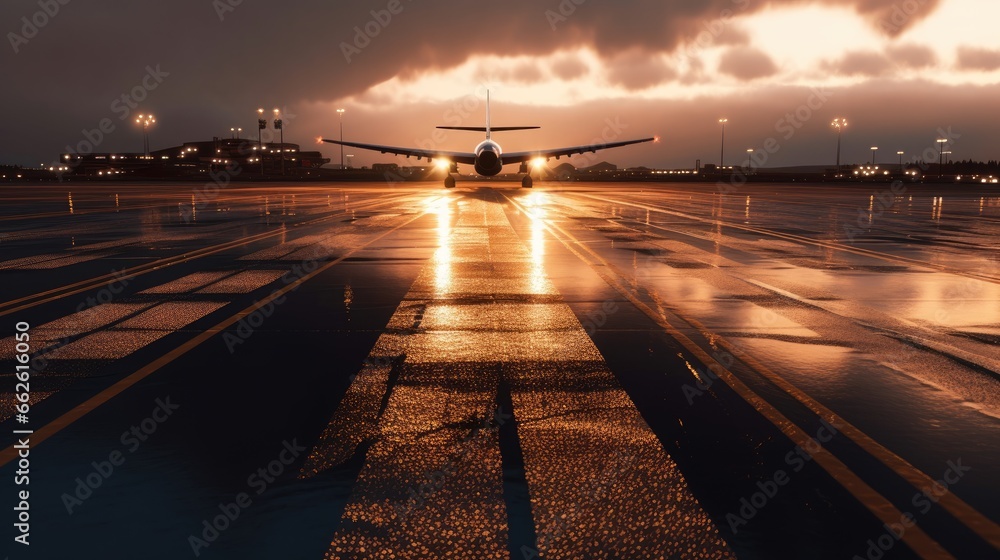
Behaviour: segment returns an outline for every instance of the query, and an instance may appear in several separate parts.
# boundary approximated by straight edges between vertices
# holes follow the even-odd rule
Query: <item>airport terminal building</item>
[[[152,151],[148,154],[138,153],[97,153],[87,154],[65,153],[60,155],[59,161],[70,169],[73,175],[93,177],[158,177],[172,177],[185,178],[206,174],[214,170],[239,168],[247,174],[279,175],[283,174],[297,176],[308,170],[317,169],[331,161],[317,151],[302,151],[297,143],[258,143],[249,139],[215,138],[209,141],[187,142],[180,146]]]

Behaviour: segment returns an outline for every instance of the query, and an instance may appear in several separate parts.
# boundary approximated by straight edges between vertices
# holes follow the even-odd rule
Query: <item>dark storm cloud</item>
[[[849,87],[817,91],[809,88],[760,85],[759,94],[682,100],[615,99],[587,102],[561,108],[507,103],[502,95],[495,95],[492,108],[494,125],[541,125],[541,130],[506,133],[497,138],[507,152],[588,143],[599,139],[609,120],[623,126],[620,139],[659,135],[661,142],[590,154],[576,160],[591,165],[604,160],[624,166],[644,165],[665,168],[693,167],[698,158],[704,163],[718,161],[720,146],[719,117],[729,118],[726,130],[726,163],[735,164],[746,158],[746,149],[773,146],[764,165],[771,167],[810,164],[835,164],[836,135],[829,123],[835,117],[847,117],[851,124],[843,136],[843,162],[858,163],[870,160],[870,146],[878,145],[895,160],[895,151],[904,151],[906,160],[936,146],[935,141],[948,128],[961,135],[952,146],[956,159],[996,159],[995,129],[1000,125],[1000,85],[976,88],[897,80],[878,80]],[[401,112],[385,112],[378,106],[360,107],[348,115],[346,135],[360,141],[410,146],[427,140],[455,109],[455,103],[417,103]],[[334,122],[321,124],[321,107],[302,111],[300,119],[313,135],[335,133]],[[479,138],[467,133],[446,131],[438,146],[446,150],[468,150]],[[413,160],[359,151],[355,160],[358,165],[392,161],[412,165]],[[482,125],[486,116],[483,102],[473,107],[461,124]],[[335,148],[328,149],[327,156],[336,156]]]
[[[731,24],[724,27],[722,31],[715,38],[715,45],[738,46],[750,45],[751,40],[749,34],[743,29],[734,24]]]
[[[108,2],[68,1],[52,16],[42,13],[37,0],[5,0],[0,6],[0,27],[8,38],[0,59],[7,83],[0,91],[0,103],[10,111],[4,129],[19,132],[0,139],[0,160],[33,161],[39,153],[57,152],[106,118],[118,125],[107,148],[134,142],[137,135],[125,113],[113,110],[116,101],[128,104],[129,111],[156,110],[162,118],[155,133],[161,138],[190,138],[191,131],[220,130],[252,120],[255,108],[333,100],[360,93],[383,81],[456,66],[475,55],[540,55],[587,45],[608,62],[631,52],[668,53],[708,32],[717,41],[739,42],[739,30],[726,30],[734,17],[772,6],[804,4],[806,0],[679,0],[671,2],[588,0],[578,4],[570,0],[512,0],[501,5],[473,5],[455,0],[428,2],[406,0],[332,1],[197,0]],[[902,31],[932,11],[939,0],[835,0],[827,3],[851,7],[879,29],[888,21]],[[140,87],[148,66],[159,66],[170,76],[154,91],[145,91],[142,104],[127,96]],[[616,71],[623,83],[642,84],[641,76]],[[911,3],[919,7],[911,14],[897,11]],[[530,69],[516,75],[525,81],[532,78]]]
[[[735,77],[741,80],[748,81],[773,75],[779,69],[767,54],[755,48],[744,47],[730,48],[722,55],[719,66],[719,71]]]
[[[552,63],[551,70],[554,75],[564,80],[569,80],[580,77],[587,74],[589,70],[585,62],[578,57],[573,55],[567,55],[557,59]]]
[[[607,66],[609,82],[624,87],[630,90],[642,90],[676,78],[677,74],[675,70],[669,67],[662,59],[638,52],[624,54],[608,62]]]
[[[904,44],[902,45],[892,46],[886,49],[886,54],[892,62],[898,66],[906,68],[915,69],[925,68],[937,64],[937,58],[933,51],[928,47],[912,44]]]
[[[958,65],[960,69],[967,70],[975,70],[992,71],[1000,68],[1000,51],[971,47],[960,47],[958,51]]]
[[[824,66],[829,70],[842,75],[850,76],[859,75],[873,77],[880,76],[892,70],[892,63],[884,54],[873,51],[854,51],[848,53],[838,60],[826,62]]]
[[[108,5],[72,1],[15,56],[8,50],[4,56],[21,78],[51,83],[54,67],[65,78],[82,79],[89,85],[102,79],[119,79],[131,69],[158,62],[176,69],[175,81],[195,94],[259,99],[265,90],[282,99],[326,99],[356,93],[387,78],[457,65],[473,54],[541,55],[582,45],[592,45],[600,55],[611,59],[627,51],[670,52],[722,21],[716,40],[739,45],[742,31],[731,28],[730,18],[771,5],[798,4],[803,0],[684,0],[668,2],[590,0],[578,5],[571,1],[512,0],[495,12],[454,0],[431,3],[407,0],[374,0],[363,2],[228,0],[178,0],[167,3],[148,0]],[[904,27],[931,10],[938,0],[838,0],[834,3],[853,7],[875,25],[906,2],[921,2],[920,10],[902,23]],[[0,11],[6,29],[17,30],[20,16],[29,16],[39,8],[35,0],[6,0]],[[561,18],[553,24],[551,13]]]
[[[499,67],[484,65],[480,66],[475,73],[475,77],[478,81],[486,83],[495,82],[502,82],[526,84],[536,83],[543,80],[545,76],[537,64],[533,62],[521,62],[514,65],[506,65]]]

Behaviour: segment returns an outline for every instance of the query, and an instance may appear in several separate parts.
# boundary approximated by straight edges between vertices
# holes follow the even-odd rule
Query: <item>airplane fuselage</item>
[[[494,176],[500,173],[503,167],[501,146],[488,138],[475,147],[474,153],[476,158],[474,166],[477,173],[483,176]]]

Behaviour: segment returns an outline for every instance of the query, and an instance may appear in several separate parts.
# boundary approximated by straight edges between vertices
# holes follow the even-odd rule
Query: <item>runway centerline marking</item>
[[[304,465],[301,476],[309,478],[353,457],[364,440],[373,440],[326,558],[352,557],[374,551],[399,558],[422,557],[509,558],[500,466],[500,441],[489,429],[502,422],[514,422],[524,464],[538,549],[514,551],[515,555],[575,558],[597,557],[609,553],[622,558],[672,557],[733,558],[726,544],[689,489],[682,474],[622,388],[573,313],[544,272],[544,241],[540,227],[529,241],[519,239],[494,192],[482,190],[460,202],[453,220],[451,205],[439,209],[439,249],[409,289]],[[510,389],[513,411],[496,410],[498,386],[503,383]]]

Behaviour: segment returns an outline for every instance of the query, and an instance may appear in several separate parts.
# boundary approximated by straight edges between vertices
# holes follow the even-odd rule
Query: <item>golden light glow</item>
[[[434,197],[427,202],[428,213],[437,215],[437,234],[439,247],[433,256],[434,268],[434,287],[437,294],[441,295],[445,294],[450,290],[453,276],[452,269],[453,255],[451,245],[451,236],[452,232],[451,223],[452,212],[451,205],[451,199],[447,197]]]
[[[550,199],[544,191],[535,191],[525,197],[525,205],[528,211],[528,215],[531,219],[531,238],[529,244],[531,259],[530,288],[533,293],[544,293],[546,289],[546,275],[544,270],[545,256],[545,218],[547,214],[546,205]]]

